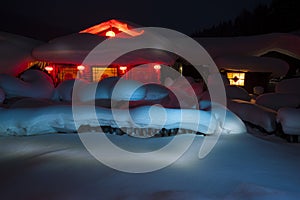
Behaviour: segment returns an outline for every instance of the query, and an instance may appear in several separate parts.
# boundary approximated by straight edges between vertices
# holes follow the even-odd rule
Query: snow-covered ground
[[[165,108],[155,105],[142,105],[126,109],[120,108],[113,109],[99,106],[93,106],[80,102],[74,107],[66,100],[71,100],[72,81],[55,88],[48,81],[37,85],[47,89],[43,90],[32,89],[37,84],[11,77],[2,76],[10,80],[1,82],[4,93],[3,98],[8,95],[18,99],[8,101],[1,106],[0,111],[0,195],[1,199],[128,199],[300,199],[300,177],[298,173],[300,166],[300,143],[288,143],[278,137],[265,136],[255,129],[246,129],[244,122],[238,116],[245,118],[249,121],[264,128],[271,127],[271,122],[275,122],[276,118],[263,117],[262,113],[258,114],[251,103],[238,102],[229,108],[238,108],[235,112],[219,104],[203,100],[199,102],[199,109],[191,108]],[[162,129],[161,122],[164,118],[164,128],[171,129],[182,128],[196,131],[207,134],[204,136],[181,132],[176,138],[176,145],[163,152],[151,157],[145,156],[143,162],[136,162],[138,159],[107,151],[104,143],[93,139],[103,134],[96,126],[106,126],[131,128],[134,123],[139,124],[143,129],[137,133]],[[107,135],[113,142],[123,149],[137,153],[151,152],[160,149],[173,141],[174,136],[145,138],[133,137],[129,135]],[[106,159],[120,166],[127,166],[139,168],[149,165],[164,166],[178,154],[177,150],[185,149],[186,141],[191,140],[195,137],[191,146],[178,160],[164,168],[155,171],[144,173],[129,173],[118,171],[103,164],[92,156],[82,139],[88,138],[92,139],[94,147],[101,147]],[[213,148],[207,155],[199,149],[213,141],[217,141],[217,145],[210,143]],[[44,99],[35,97],[36,91],[48,92],[54,96]],[[11,82],[21,83],[17,88],[22,89],[30,86],[21,97]],[[119,92],[116,100],[128,100],[127,93]],[[80,131],[80,137],[75,133],[78,125],[92,126]],[[145,98],[147,94],[142,90],[137,90],[136,95],[141,95],[138,100]],[[165,94],[165,90],[155,90],[154,96]],[[220,138],[214,134],[217,129],[222,131]],[[228,97],[236,97],[235,89]],[[29,75],[34,72],[27,71],[23,76]],[[222,113],[227,115],[223,122]],[[99,87],[99,92],[107,91]],[[128,82],[130,86],[137,83]],[[84,87],[86,83],[79,83]],[[239,96],[246,96],[239,92]],[[297,118],[293,121],[297,124]],[[91,111],[96,112],[93,116]],[[127,85],[125,81],[122,86]],[[129,110],[130,116],[126,114]],[[126,170],[136,172],[127,168]]]
[[[0,161],[0,193],[1,199],[133,199],[273,199],[300,199],[300,194],[299,190],[300,180],[299,170],[300,166],[300,145],[278,140],[265,140],[248,133],[242,134],[222,134],[213,150],[203,159],[198,159],[198,152],[203,140],[204,136],[197,136],[188,151],[178,160],[170,166],[154,172],[137,174],[119,172],[102,164],[89,154],[81,142],[77,134],[49,134],[23,137],[17,136],[0,136],[0,150],[1,154]],[[113,142],[124,149],[136,152],[142,152],[157,149],[171,141],[172,137],[151,138],[145,139],[136,138],[125,135],[124,136],[108,135]],[[173,151],[158,157],[154,162],[162,162],[166,157],[171,156]],[[186,134],[178,136],[183,140],[192,134]],[[122,157],[116,156],[111,159],[125,161]],[[88,136],[101,133],[82,133]]]

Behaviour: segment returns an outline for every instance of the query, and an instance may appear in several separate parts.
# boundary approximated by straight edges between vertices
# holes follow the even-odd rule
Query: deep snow
[[[25,137],[6,136],[0,138],[0,150],[1,154],[0,163],[0,195],[2,199],[131,199],[271,199],[300,199],[299,189],[300,181],[299,169],[300,165],[300,145],[283,142],[277,142],[264,140],[247,133],[234,135],[223,134],[214,149],[204,159],[198,159],[197,154],[204,138],[203,136],[196,136],[191,148],[178,160],[173,164],[161,170],[149,173],[135,174],[120,172],[103,165],[92,157],[83,146],[77,134],[50,134]],[[130,151],[141,152],[157,149],[169,142],[174,137],[169,137],[145,139],[140,139],[128,136],[122,136],[108,135],[113,142]],[[173,153],[168,151],[168,154],[162,155],[152,162],[160,162]],[[126,163],[126,158],[116,157],[111,158]],[[192,136],[187,134],[180,135],[181,139]],[[88,136],[102,133],[82,133]]]

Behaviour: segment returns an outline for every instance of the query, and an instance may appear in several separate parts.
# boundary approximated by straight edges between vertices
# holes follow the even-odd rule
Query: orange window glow
[[[245,73],[241,72],[228,72],[227,75],[228,80],[229,78],[230,84],[231,85],[244,86],[245,78]]]

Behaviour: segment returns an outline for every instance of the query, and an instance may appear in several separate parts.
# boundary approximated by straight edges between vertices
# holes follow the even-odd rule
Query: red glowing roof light
[[[91,27],[81,31],[78,33],[88,33],[92,34],[101,35],[102,32],[106,31],[106,34],[111,31],[112,31],[111,29],[112,27],[131,36],[137,36],[143,34],[144,31],[142,29],[140,32],[133,30],[131,30],[128,26],[128,24],[127,24],[113,19]],[[106,30],[110,30],[108,31]]]
[[[114,32],[111,30],[110,30],[106,32],[106,36],[109,37],[115,37],[115,32]]]

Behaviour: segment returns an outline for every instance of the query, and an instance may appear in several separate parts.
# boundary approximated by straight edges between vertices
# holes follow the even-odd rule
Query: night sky
[[[218,23],[223,20],[227,20],[235,18],[244,8],[251,10],[259,4],[269,4],[272,0],[204,0],[192,1],[188,0],[176,1],[152,0],[146,1],[130,1],[78,0],[71,1],[55,0],[27,0],[25,1],[13,0],[1,3],[0,14],[0,22],[1,26],[0,31],[4,31],[18,34],[46,41],[55,37],[76,32],[110,19],[117,19],[129,21],[142,26],[151,26],[168,28],[176,30],[189,35],[198,30],[203,28],[207,28]]]

